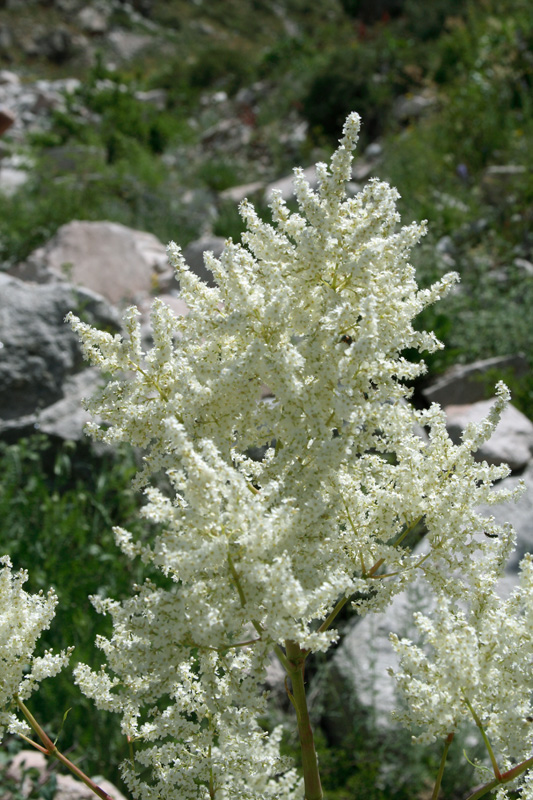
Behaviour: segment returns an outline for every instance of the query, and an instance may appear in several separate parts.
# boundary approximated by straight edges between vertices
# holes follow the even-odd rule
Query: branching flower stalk
[[[74,776],[80,780],[97,796],[104,800],[113,800],[113,798],[102,789],[58,749],[55,744],[46,733],[33,716],[25,704],[17,697],[15,697],[16,704],[20,710],[30,726],[42,741],[43,746],[38,745],[23,734],[18,734],[32,746],[48,757],[53,757],[60,761]]]
[[[78,778],[84,782],[101,800],[114,800],[98,786],[63,754],[59,750],[31,713],[25,702],[37,688],[43,679],[54,676],[68,664],[72,649],[56,654],[48,651],[42,656],[35,656],[34,652],[39,635],[50,626],[58,599],[51,589],[46,596],[41,593],[33,595],[24,590],[23,586],[27,579],[27,571],[13,572],[11,560],[5,555],[0,560],[0,740],[6,730],[19,736],[31,746],[47,756],[55,757]],[[43,744],[38,744],[27,736],[33,729]]]
[[[468,427],[459,446],[449,438],[442,408],[413,409],[407,384],[426,370],[404,356],[407,351],[433,351],[441,346],[433,334],[414,330],[416,316],[452,288],[458,277],[450,273],[428,289],[419,289],[408,253],[425,233],[425,224],[399,225],[396,190],[375,179],[353,197],[347,195],[360,118],[351,113],[329,164],[316,165],[317,190],[295,169],[296,212],[290,211],[278,192],[271,201],[273,225],[263,222],[247,200],[239,208],[247,229],[240,245],[228,240],[220,258],[204,256],[217,284],[210,288],[189,270],[176,243],[167,248],[190,313],[179,318],[157,298],[152,309],[153,348],[144,353],[136,308],[126,311],[124,336],[99,331],[68,315],[89,360],[112,377],[87,404],[101,424],[91,423],[89,432],[106,443],[126,441],[145,450],[145,463],[136,480],[147,501],[141,513],[152,525],[149,534],[136,540],[127,530],[115,529],[117,543],[130,558],[140,557],[160,579],[145,580],[125,602],[94,598],[96,609],[112,617],[113,634],[96,640],[108,662],[98,673],[80,663],[74,672],[80,688],[102,708],[121,714],[122,732],[135,744],[121,774],[137,800],[322,800],[322,788],[305,693],[304,666],[309,654],[326,651],[339,638],[334,621],[347,602],[358,615],[383,611],[414,579],[426,585],[435,602],[426,615],[417,614],[421,642],[393,639],[401,664],[395,677],[406,702],[399,719],[409,727],[419,726],[424,740],[444,739],[447,747],[469,713],[464,697],[477,709],[512,789],[523,789],[522,800],[533,800],[531,698],[533,569],[524,561],[521,587],[504,603],[497,595],[497,583],[515,543],[513,530],[479,514],[479,507],[511,496],[492,487],[509,469],[476,462],[474,452],[492,435],[510,395],[500,383],[488,419]],[[279,754],[281,728],[266,733],[258,722],[266,713],[265,675],[272,653],[285,668],[302,748],[303,777]],[[422,520],[426,531],[424,555],[406,546],[408,532]],[[151,484],[164,473],[166,491]],[[508,797],[500,786],[497,800]]]

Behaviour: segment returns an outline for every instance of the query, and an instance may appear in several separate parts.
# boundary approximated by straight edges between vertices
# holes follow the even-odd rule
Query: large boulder
[[[293,198],[294,194],[294,175],[292,174],[281,178],[269,184],[265,190],[265,202],[271,202],[274,192],[280,192],[283,200],[287,201]],[[308,182],[312,190],[317,190],[318,184],[314,165],[303,169],[303,176]]]
[[[82,31],[90,35],[103,34],[108,30],[108,26],[109,10],[104,7],[98,8],[91,6],[84,6],[77,15],[77,20]]]
[[[135,58],[141,54],[141,52],[152,45],[154,40],[152,36],[121,29],[114,28],[108,35],[107,40],[115,56],[124,61],[128,61]]]
[[[251,183],[233,186],[220,192],[219,197],[220,201],[229,202],[236,204],[242,202],[242,200],[251,198],[257,195],[264,190],[264,183],[261,181],[257,181]]]
[[[323,724],[331,741],[340,745],[345,737],[352,729],[354,715],[369,714],[379,728],[389,728],[392,722],[391,711],[396,707],[395,682],[387,671],[398,666],[397,658],[389,639],[390,632],[417,642],[418,635],[413,619],[413,610],[429,611],[431,599],[423,584],[412,584],[405,593],[396,596],[386,610],[381,613],[352,618],[345,630],[345,634],[333,657],[319,677],[324,713]]]
[[[44,754],[33,749],[26,749],[16,754],[8,765],[6,771],[6,776],[19,784],[24,797],[34,796],[34,792],[38,791],[40,796],[46,796],[40,790],[46,788],[47,782],[51,774],[50,769],[55,759],[47,759]],[[92,800],[96,796],[89,787],[69,774],[56,774],[56,787],[53,800]],[[96,784],[114,800],[126,800],[123,794],[110,782],[104,778],[98,776],[93,779]]]
[[[435,402],[443,406],[475,403],[486,398],[487,384],[493,387],[497,380],[491,376],[500,375],[505,378],[509,373],[516,378],[526,375],[530,369],[525,357],[520,354],[506,356],[501,356],[480,360],[470,364],[454,366],[424,387],[422,393],[428,402]]]
[[[511,476],[502,481],[496,490],[513,490],[524,484],[524,490],[518,499],[513,502],[487,506],[480,508],[481,512],[486,515],[493,515],[498,525],[509,521],[513,526],[517,535],[517,542],[515,550],[506,566],[506,574],[508,581],[515,582],[519,563],[526,553],[533,553],[533,462],[531,462],[521,476]]]
[[[91,387],[98,378],[84,370],[85,364],[78,339],[64,321],[65,315],[71,310],[92,325],[113,332],[120,330],[120,319],[117,311],[101,297],[92,292],[64,282],[47,285],[28,284],[0,272],[0,386],[0,434],[5,438],[13,439],[37,429],[65,438],[81,438],[83,421],[79,407],[80,398],[91,393]]]
[[[216,285],[213,275],[205,265],[204,260],[204,253],[211,252],[216,258],[220,257],[225,245],[225,240],[223,237],[207,234],[190,243],[184,248],[183,255],[185,260],[191,271],[195,274],[210,286]]]
[[[154,235],[111,222],[72,221],[60,228],[51,240],[31,254],[25,263],[17,266],[12,273],[24,280],[43,282],[60,279],[69,281],[98,293],[112,303],[137,302],[156,289],[166,288],[172,278],[167,259],[165,247]]]
[[[83,402],[85,398],[90,397],[102,382],[101,372],[96,368],[87,368],[76,374],[66,378],[62,386],[62,397],[56,402],[36,413],[16,418],[5,423],[4,435],[9,439],[22,436],[28,436],[38,431],[47,435],[67,441],[81,441],[84,437],[84,429],[86,424],[95,418],[84,409]],[[2,427],[0,422],[0,435],[2,432]]]
[[[522,469],[531,461],[533,450],[533,423],[517,409],[510,404],[503,412],[495,431],[489,440],[482,445],[476,454],[476,459],[486,461],[490,464],[498,464],[507,463],[513,472]],[[469,423],[481,423],[487,416],[494,401],[488,400],[470,404],[446,406],[447,428],[450,437],[457,445],[460,441],[462,433]]]

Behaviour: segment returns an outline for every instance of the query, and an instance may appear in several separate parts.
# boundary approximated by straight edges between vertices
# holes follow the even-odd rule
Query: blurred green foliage
[[[119,598],[130,595],[132,583],[142,580],[142,571],[115,547],[112,525],[117,524],[135,530],[140,529],[137,514],[139,500],[128,485],[136,470],[134,454],[125,448],[97,457],[86,446],[81,448],[73,443],[55,444],[42,434],[9,445],[0,441],[0,552],[9,554],[16,569],[27,568],[30,576],[25,588],[29,592],[46,591],[53,585],[59,601],[51,628],[43,633],[39,647],[61,649],[74,645],[73,663],[81,661],[96,667],[104,661],[101,652],[94,647],[94,636],[110,634],[110,620],[97,614],[90,603],[90,594]],[[53,738],[59,733],[65,712],[70,708],[57,745],[75,753],[81,767],[86,764],[92,774],[101,773],[117,780],[117,764],[127,755],[126,744],[119,731],[118,716],[98,712],[74,685],[70,670],[65,670],[53,680],[44,681],[40,690],[28,703],[32,711]]]
[[[405,220],[425,218],[430,222],[428,240],[412,255],[420,280],[425,286],[449,268],[460,272],[461,286],[443,301],[423,314],[419,325],[433,328],[446,345],[445,350],[427,359],[432,372],[443,370],[457,362],[521,352],[525,354],[532,368],[532,372],[512,386],[514,404],[533,417],[533,333],[528,312],[533,296],[533,277],[528,266],[533,260],[533,176],[529,165],[528,144],[533,134],[533,37],[528,8],[520,1],[506,3],[497,17],[492,3],[468,4],[465,20],[455,19],[443,32],[428,63],[439,102],[433,111],[416,122],[388,134],[380,174],[399,187],[403,196],[399,207]],[[437,252],[446,236],[448,260],[440,258]]]

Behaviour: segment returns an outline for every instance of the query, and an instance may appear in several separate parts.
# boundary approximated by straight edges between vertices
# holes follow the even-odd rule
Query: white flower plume
[[[405,358],[406,349],[433,350],[441,346],[432,334],[416,331],[413,322],[424,308],[444,295],[458,278],[451,273],[429,289],[419,290],[408,253],[425,233],[425,224],[399,227],[396,190],[374,179],[354,198],[345,194],[359,128],[359,115],[351,113],[329,166],[317,164],[318,189],[313,192],[300,170],[294,170],[298,213],[291,212],[278,194],[271,203],[273,225],[263,222],[247,200],[239,207],[247,228],[240,245],[228,240],[220,258],[204,257],[218,284],[211,289],[189,270],[176,243],[167,248],[190,313],[178,319],[162,301],[153,302],[153,349],[144,354],[134,308],[125,315],[126,337],[99,332],[69,315],[89,359],[113,378],[88,404],[106,425],[91,431],[106,442],[124,440],[146,449],[145,467],[137,483],[147,485],[151,474],[167,472],[170,494],[148,487],[144,516],[156,526],[153,536],[136,542],[127,531],[117,529],[117,539],[125,552],[157,567],[174,585],[146,583],[129,602],[100,604],[115,622],[112,639],[101,641],[112,675],[78,669],[79,684],[103,707],[122,711],[124,731],[144,742],[138,759],[153,768],[153,782],[141,784],[131,763],[126,769],[128,783],[143,798],[179,796],[202,799],[220,789],[221,797],[297,797],[300,787],[273,756],[272,743],[256,725],[263,708],[260,685],[268,651],[290,640],[307,650],[326,650],[338,634],[324,622],[343,600],[357,593],[359,612],[380,610],[419,573],[439,592],[458,598],[475,583],[472,555],[487,556],[512,545],[512,533],[480,518],[474,508],[490,499],[492,483],[508,470],[475,463],[472,450],[491,431],[506,401],[503,393],[485,428],[469,432],[459,447],[449,440],[441,408],[418,412],[405,402],[411,393],[405,384],[426,368]],[[421,558],[404,545],[407,534],[422,520],[426,525],[430,552]],[[428,443],[416,435],[416,424],[431,430]],[[250,458],[252,447],[266,450],[261,462]],[[501,537],[497,540],[482,536],[483,529]],[[231,755],[232,770],[221,767]],[[262,401],[265,385],[272,396]]]
[[[67,665],[70,653],[66,651],[56,654],[48,651],[42,656],[35,656],[34,651],[41,633],[48,628],[54,616],[57,599],[52,589],[46,594],[29,594],[22,588],[27,579],[26,571],[13,572],[11,561],[6,555],[0,558],[0,650],[0,740],[5,730],[12,733],[28,731],[28,726],[17,715],[13,700],[17,696],[24,701],[35,691],[41,681],[56,674]]]

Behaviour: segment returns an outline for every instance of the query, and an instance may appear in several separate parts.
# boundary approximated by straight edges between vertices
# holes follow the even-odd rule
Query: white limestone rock
[[[478,460],[498,465],[506,462],[513,472],[522,469],[530,462],[533,451],[533,423],[523,414],[511,404],[504,411],[500,421],[494,433],[488,442],[484,443],[476,454]],[[447,429],[450,436],[455,443],[459,443],[463,431],[469,423],[479,423],[486,417],[494,401],[488,400],[470,404],[445,406],[445,410],[447,418]]]

